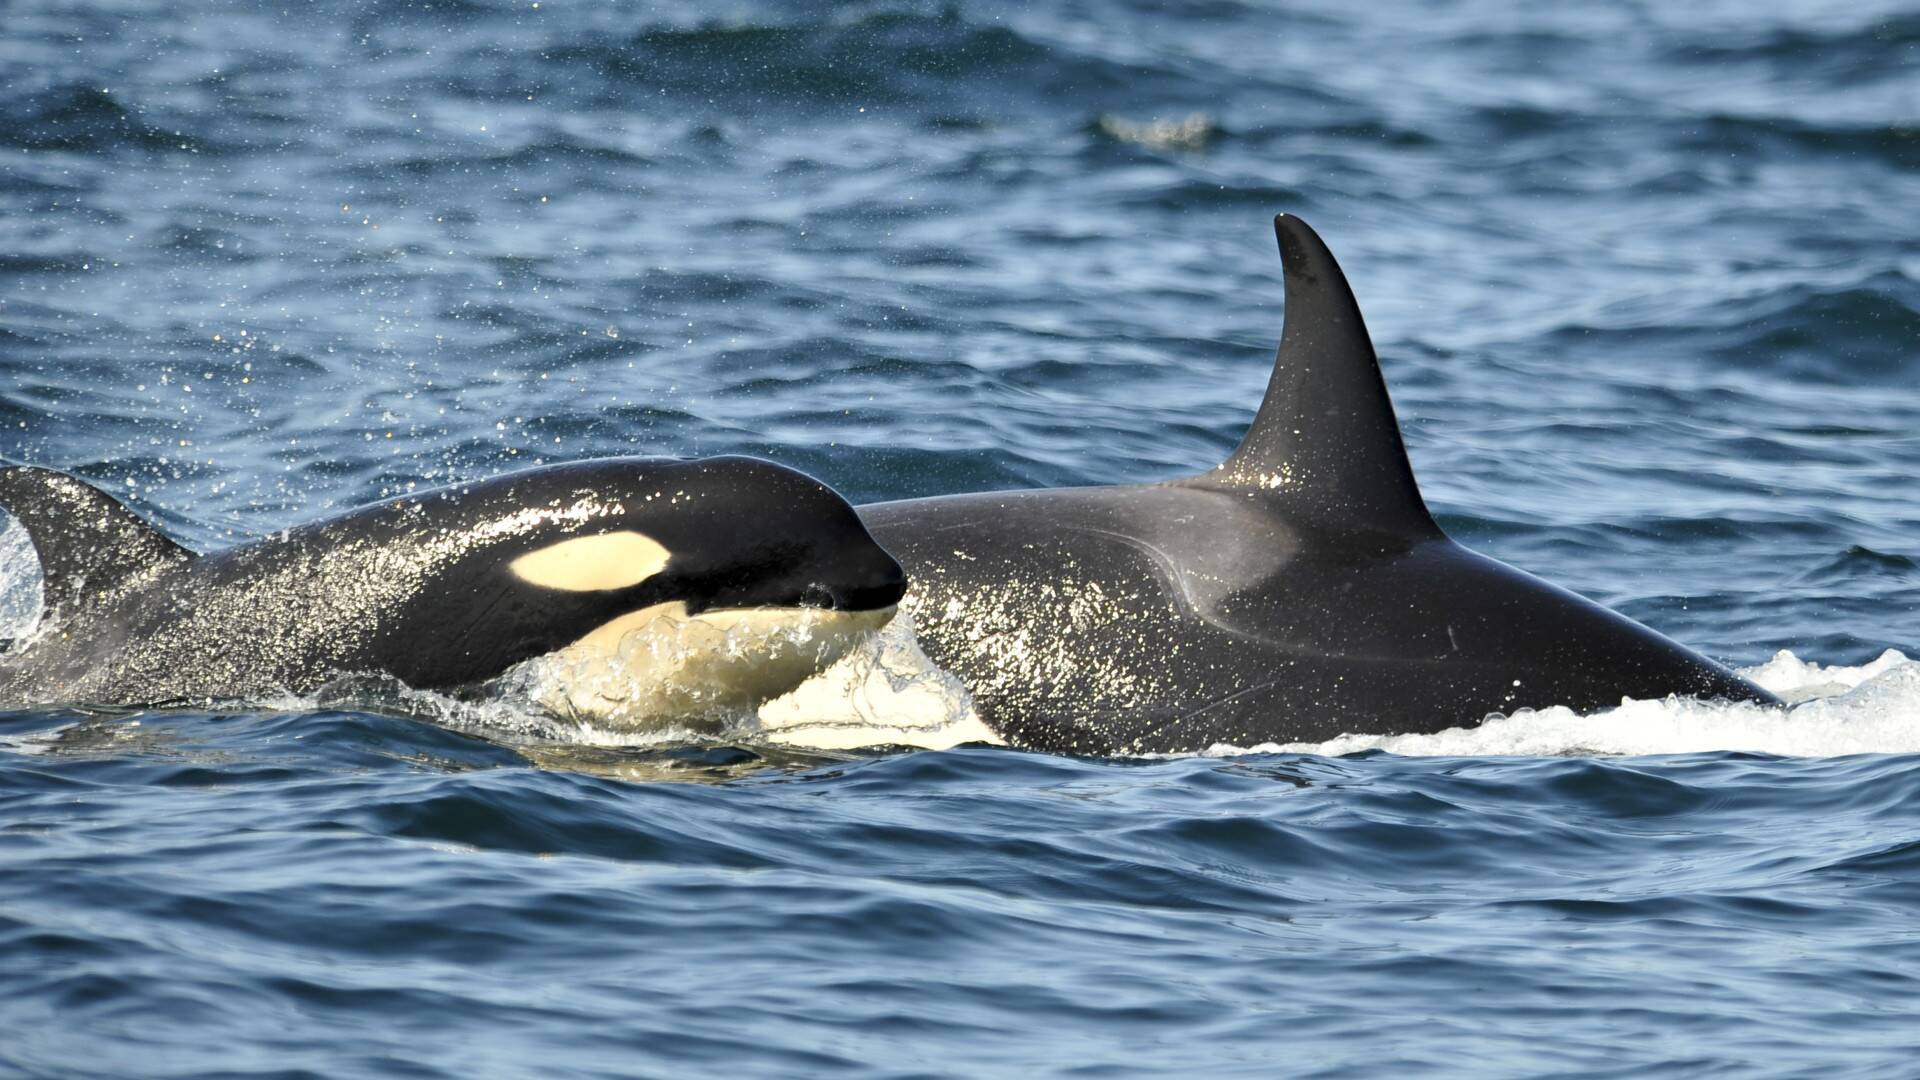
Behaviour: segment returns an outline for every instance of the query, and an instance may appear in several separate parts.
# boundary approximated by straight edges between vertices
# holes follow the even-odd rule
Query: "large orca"
[[[1199,476],[1145,485],[979,493],[861,506],[870,531],[905,565],[913,583],[904,602],[927,656],[965,681],[984,722],[1016,746],[1093,754],[1193,751],[1215,745],[1324,740],[1340,734],[1428,732],[1478,723],[1491,714],[1558,705],[1588,711],[1668,694],[1772,702],[1766,691],[1645,627],[1451,541],[1433,521],[1417,488],[1372,345],[1344,275],[1318,236],[1296,216],[1275,218],[1285,280],[1284,331],[1266,397],[1242,442],[1225,464]]]
[[[535,657],[545,658],[528,689],[558,712],[629,722],[758,704],[793,688],[889,619],[905,587],[900,566],[873,540],[846,501],[810,477],[762,460],[727,456],[705,460],[607,459],[552,466],[387,501],[215,553],[195,556],[106,494],[70,476],[37,467],[0,467],[0,504],[23,524],[42,563],[44,625],[0,658],[0,704],[164,705],[312,691],[343,675],[391,676],[414,688],[451,689],[486,682]]]

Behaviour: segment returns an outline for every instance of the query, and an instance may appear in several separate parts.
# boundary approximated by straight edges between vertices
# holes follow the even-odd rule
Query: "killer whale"
[[[1284,330],[1266,396],[1240,445],[1222,465],[1199,476],[1143,485],[976,493],[864,505],[858,511],[872,532],[905,566],[912,583],[904,603],[926,655],[966,683],[983,722],[1015,746],[1092,754],[1197,751],[1216,744],[1322,741],[1344,733],[1414,733],[1476,724],[1491,714],[1558,705],[1589,712],[1633,698],[1678,695],[1771,703],[1771,695],[1723,667],[1614,612],[1452,542],[1433,521],[1417,487],[1371,341],[1345,276],[1318,235],[1296,216],[1279,215],[1274,224],[1284,266]]]
[[[750,457],[699,460],[603,459],[544,467],[386,501],[215,553],[194,555],[101,490],[60,472],[29,466],[0,467],[0,504],[24,526],[42,564],[44,625],[0,657],[0,704],[152,706],[308,692],[346,675],[390,676],[418,689],[455,689],[488,681],[537,656],[552,659],[533,690],[556,711],[638,722],[702,709],[756,704],[791,689],[890,618],[904,587],[902,572],[837,493],[802,473]]]

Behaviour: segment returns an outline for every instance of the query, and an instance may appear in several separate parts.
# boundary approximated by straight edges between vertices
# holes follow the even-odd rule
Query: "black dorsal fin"
[[[191,559],[193,554],[165,536],[105,492],[67,474],[31,466],[0,467],[0,506],[24,526],[39,558],[43,577],[43,610],[69,612],[84,606],[91,598],[116,592],[164,567]]]
[[[1262,405],[1238,448],[1220,468],[1194,482],[1253,493],[1285,506],[1289,516],[1325,528],[1420,536],[1439,533],[1419,493],[1375,353],[1358,306],[1338,264],[1315,232],[1297,217],[1281,213],[1274,222],[1284,267],[1285,297],[1284,326],[1275,366]]]

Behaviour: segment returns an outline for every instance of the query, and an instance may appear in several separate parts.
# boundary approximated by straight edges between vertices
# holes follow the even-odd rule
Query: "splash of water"
[[[864,645],[786,695],[760,707],[757,719],[761,735],[776,742],[819,749],[850,749],[880,745],[944,749],[970,742],[1005,743],[976,714],[970,695],[958,678],[935,665],[920,648],[910,616],[903,613]]]
[[[4,527],[0,529],[0,640],[17,639],[29,634],[38,624],[42,609],[42,582],[38,559],[26,529],[10,515],[0,515]]]
[[[1407,756],[1498,756],[1643,755],[1727,751],[1744,751],[1808,757],[1920,752],[1920,664],[1892,649],[1862,666],[1823,666],[1783,650],[1766,663],[1741,673],[1792,704],[1788,708],[1676,698],[1644,701],[1626,699],[1616,708],[1584,716],[1560,707],[1494,717],[1477,726],[1416,735],[1347,734],[1326,742],[1271,744],[1243,748],[1222,744],[1205,751],[1210,756],[1267,753],[1343,754],[1376,749]]]

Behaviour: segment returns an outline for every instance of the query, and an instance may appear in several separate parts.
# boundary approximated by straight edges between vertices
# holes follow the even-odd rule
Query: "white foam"
[[[1724,751],[1745,751],[1807,757],[1920,752],[1920,664],[1891,648],[1867,665],[1826,667],[1782,651],[1764,665],[1742,670],[1743,675],[1795,705],[1787,709],[1747,704],[1712,703],[1676,698],[1646,701],[1624,700],[1618,708],[1582,716],[1562,707],[1495,717],[1478,726],[1422,735],[1344,735],[1326,742],[1271,744],[1248,747],[1217,745],[1205,752],[1210,756],[1279,752],[1336,755],[1371,749],[1411,756],[1481,756],[1642,755]]]
[[[1825,666],[1798,658],[1791,651],[1781,650],[1765,664],[1742,670],[1744,676],[1785,700],[1799,702],[1839,695],[1904,664],[1912,663],[1902,652],[1888,648],[1872,662],[1857,666]]]
[[[883,745],[944,749],[970,742],[1004,743],[1002,739],[983,723],[973,708],[971,696],[957,678],[935,665],[919,647],[910,616],[903,612],[869,641],[788,694],[759,707],[759,733],[774,742],[815,749],[847,749]]]

